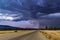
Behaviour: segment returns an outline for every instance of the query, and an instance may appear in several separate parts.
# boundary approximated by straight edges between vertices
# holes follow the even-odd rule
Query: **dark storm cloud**
[[[39,24],[41,26],[58,26],[56,27],[60,26],[60,19],[59,18],[55,19],[57,18],[53,19],[42,19],[38,21],[40,21]]]
[[[60,0],[0,0],[0,9],[7,10],[10,11],[10,12],[7,12],[8,14],[10,13],[10,14],[13,14],[14,17],[18,17],[12,21],[30,20],[29,19],[35,19],[35,20],[37,19],[41,21],[41,24],[44,24],[45,23],[45,24],[51,24],[52,25],[52,22],[53,22],[53,24],[55,25],[55,24],[57,25],[57,24],[60,24],[59,22],[60,22],[60,13],[59,12],[60,12]],[[20,18],[21,15],[23,15],[23,17],[22,18]],[[15,14],[19,14],[15,16]],[[3,12],[6,12],[6,11],[3,11]],[[11,11],[13,12],[11,13]],[[57,21],[56,23],[55,21]],[[15,13],[15,12],[17,12]],[[57,14],[59,14],[57,15]],[[52,19],[54,19],[52,20]],[[21,14],[20,13],[21,13]],[[42,19],[43,19],[43,20]],[[42,20],[42,21],[41,20]],[[45,21],[46,20],[46,21]]]
[[[33,18],[37,18],[37,14],[38,12],[45,13],[42,15],[46,15],[51,13],[60,12],[60,1],[58,0],[0,0],[0,9],[8,10],[11,11],[15,11],[22,12],[24,15],[24,13],[27,14],[25,13],[29,11],[30,14],[31,12],[31,17]]]

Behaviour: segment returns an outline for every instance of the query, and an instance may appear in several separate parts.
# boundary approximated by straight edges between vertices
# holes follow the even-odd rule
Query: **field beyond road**
[[[44,35],[50,40],[60,40],[60,30],[41,30],[40,32]]]

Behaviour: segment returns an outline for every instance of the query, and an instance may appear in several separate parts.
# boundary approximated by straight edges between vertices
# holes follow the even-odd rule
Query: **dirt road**
[[[0,34],[0,40],[49,40],[41,33],[39,32],[41,31],[32,31],[28,32],[20,32],[16,33],[4,34]]]

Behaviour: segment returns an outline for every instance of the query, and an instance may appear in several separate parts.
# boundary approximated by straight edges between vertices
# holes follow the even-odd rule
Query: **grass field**
[[[42,34],[44,35],[50,40],[60,40],[60,30],[41,30],[40,32],[44,33]]]
[[[16,32],[16,30],[7,30],[5,31],[0,31],[0,34],[11,33],[12,33]],[[29,32],[27,31],[33,31],[31,30],[17,30],[17,33],[18,32],[27,32],[25,31]]]
[[[60,30],[40,30],[40,32],[50,40],[60,40]],[[8,30],[6,31],[0,31],[0,34],[11,33],[12,33],[16,32],[16,30]],[[17,30],[17,33],[18,32],[27,32],[25,31],[29,32],[27,31],[33,31],[31,30]]]

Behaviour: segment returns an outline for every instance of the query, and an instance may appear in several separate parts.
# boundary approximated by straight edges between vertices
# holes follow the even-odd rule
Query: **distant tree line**
[[[44,30],[60,30],[60,26],[45,26]],[[41,29],[43,29],[42,27]]]

